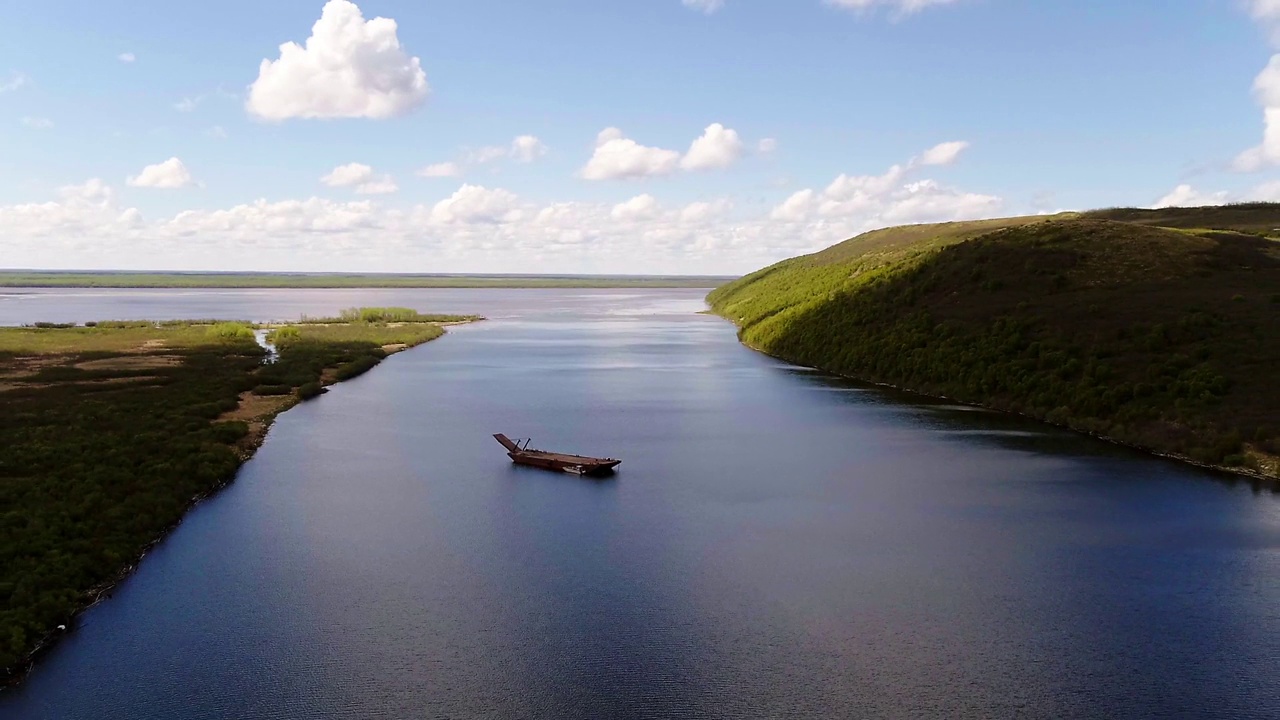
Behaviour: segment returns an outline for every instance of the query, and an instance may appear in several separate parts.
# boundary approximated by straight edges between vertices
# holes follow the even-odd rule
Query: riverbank
[[[754,352],[777,360],[867,385],[949,403],[1016,416],[1073,432],[1148,455],[1169,460],[1236,477],[1246,478],[1266,486],[1274,492],[1280,492],[1280,456],[1263,453],[1254,449],[1253,458],[1260,470],[1249,467],[1233,466],[1203,462],[1187,456],[1159,451],[1117,438],[1045,419],[1021,412],[939,394],[932,394],[888,382],[879,382],[814,366],[799,364],[748,343],[740,337],[738,342]]]
[[[272,330],[279,353],[275,362],[267,364],[250,325],[239,323],[104,323],[90,327],[0,328],[0,399],[7,408],[0,420],[0,438],[7,450],[0,459],[0,505],[10,510],[0,517],[0,656],[0,683],[13,684],[70,628],[80,613],[106,596],[194,505],[232,482],[240,466],[256,452],[279,413],[322,394],[326,386],[359,376],[392,354],[443,336],[442,324],[478,320],[462,316],[432,316],[437,322],[290,324]]]
[[[1138,219],[1178,225],[1174,228],[1110,219],[1116,212],[891,228],[855,238],[813,255],[790,259],[713,291],[707,299],[717,313],[738,325],[743,342],[788,361],[853,378],[1029,417],[1164,456],[1255,478],[1280,478],[1280,390],[1271,373],[1280,360],[1280,242],[1248,232],[1261,214],[1280,221],[1280,205],[1182,211]]]

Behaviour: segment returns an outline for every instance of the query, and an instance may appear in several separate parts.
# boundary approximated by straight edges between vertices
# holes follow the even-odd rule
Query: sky
[[[531,273],[738,274],[889,225],[1124,206],[1191,205],[1280,198],[1280,0],[327,0],[195,3],[44,0],[0,5],[0,268]]]

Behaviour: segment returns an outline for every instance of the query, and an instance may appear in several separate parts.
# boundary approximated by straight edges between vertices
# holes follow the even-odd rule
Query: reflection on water
[[[203,505],[17,689],[0,693],[4,718],[693,717],[1200,717],[1280,717],[1280,678],[1271,669],[1280,653],[1280,502],[1206,473],[1037,423],[802,371],[741,348],[730,325],[702,314],[699,291],[422,291],[368,302],[338,293],[226,295],[181,307],[201,316],[277,317],[360,304],[401,304],[432,311],[477,312],[494,318],[407,353],[283,416],[234,486]],[[513,467],[490,434],[534,436],[536,445],[624,458],[618,477],[601,482]],[[94,301],[94,314],[156,316],[171,306],[107,295]],[[85,306],[45,300],[42,317],[84,320]]]

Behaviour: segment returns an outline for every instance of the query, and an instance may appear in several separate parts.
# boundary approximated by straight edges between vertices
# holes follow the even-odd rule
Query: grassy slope
[[[23,271],[0,271],[0,287],[199,288],[648,288],[711,288],[723,282],[726,278],[686,276],[533,276],[499,275],[455,276],[399,274],[296,274],[274,273],[165,273]]]
[[[261,365],[262,352],[244,325],[237,334],[225,332],[228,325],[51,329],[0,328],[0,514],[0,679],[18,677],[25,657],[134,562],[140,553],[180,519],[191,504],[230,481],[276,413],[317,392],[322,379],[344,380],[370,369],[386,355],[381,346],[391,344],[417,345],[444,334],[439,324],[358,323],[349,325],[301,326],[281,348],[276,364]],[[238,412],[242,420],[215,422]],[[314,393],[298,391],[310,385]]]
[[[1199,210],[1147,211],[1111,210],[1085,214],[897,228],[870,233],[809,256],[788,260],[713,291],[708,299],[716,311],[739,324],[745,343],[789,360],[857,377],[1023,413],[1158,451],[1280,475],[1271,455],[1280,454],[1280,387],[1273,370],[1280,365],[1280,242],[1241,232],[1280,227],[1280,205],[1251,205]]]

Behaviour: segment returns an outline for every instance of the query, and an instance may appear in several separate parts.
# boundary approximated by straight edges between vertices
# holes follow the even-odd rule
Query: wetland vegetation
[[[1280,387],[1273,374],[1280,365],[1280,243],[1268,236],[1280,227],[1280,205],[1259,203],[1216,208],[1107,211],[895,228],[871,232],[812,255],[787,260],[714,290],[707,298],[715,311],[738,324],[744,343],[775,356],[849,376],[1024,414],[1161,453],[1258,475],[1280,478]]]
[[[424,315],[400,308],[352,309],[344,323],[278,325],[270,334],[278,349],[277,360],[267,364],[250,323],[225,321],[103,322],[72,326],[44,323],[0,329],[0,443],[0,617],[0,676],[18,678],[36,652],[72,623],[75,613],[105,593],[193,504],[231,481],[242,462],[254,453],[275,415],[297,402],[319,396],[325,385],[352,378],[376,366],[387,354],[437,338],[445,332],[439,323],[471,320],[475,317]]]

